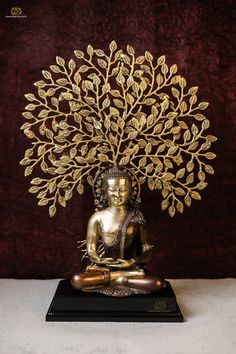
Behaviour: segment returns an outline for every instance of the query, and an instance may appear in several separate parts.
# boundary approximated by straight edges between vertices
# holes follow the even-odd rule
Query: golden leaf
[[[146,157],[142,157],[139,161],[139,167],[143,167],[146,166],[147,158]]]
[[[164,199],[161,204],[161,207],[162,211],[163,211],[167,209],[169,205],[169,200],[168,199]]]
[[[85,97],[86,104],[87,102],[90,106],[91,105],[95,104],[95,99],[92,97]]]
[[[124,128],[125,124],[125,123],[124,119],[123,119],[119,117],[118,119],[118,123],[117,121],[119,127],[122,129]]]
[[[166,63],[164,63],[161,68],[161,71],[165,76],[168,72],[168,65],[167,67]]]
[[[39,88],[42,88],[47,84],[42,80],[35,82],[34,85],[35,86]]]
[[[130,105],[134,105],[133,104],[135,100],[133,96],[129,93],[127,93],[126,99],[127,97],[127,101]]]
[[[156,83],[157,81],[158,86],[161,86],[164,81],[164,80],[163,76],[159,73],[156,78]]]
[[[193,199],[197,200],[201,200],[201,198],[200,194],[196,191],[190,191],[190,194]]]
[[[94,51],[93,47],[89,44],[87,47],[87,52],[89,56],[92,56]]]
[[[185,204],[189,207],[190,207],[191,203],[191,198],[188,194],[184,199]]]
[[[197,184],[196,188],[200,190],[203,190],[208,184],[208,183],[201,181],[201,182]]]
[[[217,141],[217,137],[216,137],[212,135],[207,135],[206,138],[207,141],[213,142]]]
[[[115,106],[117,106],[119,108],[124,108],[123,102],[121,100],[117,99],[113,99]]]
[[[84,188],[82,184],[78,184],[77,189],[77,191],[81,196],[84,192]]]
[[[53,71],[55,73],[60,73],[61,71],[59,67],[60,66],[55,65],[51,65],[50,67],[51,71]]]
[[[186,82],[185,78],[181,77],[179,82],[179,86],[182,88],[184,88],[186,86]]]
[[[52,204],[49,208],[49,213],[50,217],[53,217],[56,213],[56,207],[53,205]]]
[[[28,94],[26,94],[24,95],[28,101],[32,101],[36,100],[36,98],[34,94],[30,93]]]
[[[191,172],[194,168],[194,163],[192,160],[188,162],[186,166],[188,172]]]
[[[196,95],[192,95],[189,99],[189,103],[192,105],[196,103],[197,101],[197,96]]]
[[[29,192],[35,194],[33,193],[37,193],[39,191],[39,187],[37,186],[33,186],[29,188]]]
[[[21,114],[25,117],[24,118],[28,119],[32,119],[34,117],[32,113],[30,112],[24,112]]]
[[[145,51],[145,58],[148,62],[152,62],[153,61],[153,57],[151,53],[149,51]]]
[[[185,172],[185,168],[181,168],[181,169],[177,171],[176,176],[178,178],[182,178],[184,176]]]
[[[189,130],[186,130],[183,136],[185,142],[191,139],[191,134]]]
[[[40,145],[37,150],[37,155],[40,156],[45,153],[46,150],[45,145]]]
[[[208,174],[214,174],[214,170],[212,166],[210,165],[205,165],[205,169]]]
[[[212,159],[216,158],[216,154],[213,154],[213,152],[207,152],[206,155],[205,155],[208,160],[214,160]]]
[[[58,56],[57,55],[56,60],[57,64],[60,66],[64,66],[65,64],[65,60],[62,58]]]
[[[140,56],[136,58],[136,63],[139,64],[143,64],[144,60],[145,62],[145,57],[144,56]]]
[[[65,198],[60,195],[59,194],[58,201],[61,206],[66,207],[66,203]]]
[[[174,217],[176,210],[174,206],[170,206],[168,210],[170,216],[173,217]]]
[[[172,127],[171,132],[173,134],[178,134],[180,132],[181,128],[178,126],[177,126],[173,128]]]
[[[210,121],[207,119],[205,119],[202,123],[202,129],[206,130],[207,129],[208,129],[210,125]]]
[[[164,126],[165,126],[165,129],[168,129],[172,127],[173,125],[173,120],[167,120]]]
[[[146,154],[149,154],[151,152],[152,148],[152,146],[150,142],[146,145],[145,150]]]
[[[115,97],[119,97],[120,96],[120,92],[117,90],[110,90],[110,94]]]
[[[170,74],[172,75],[176,73],[177,73],[177,65],[175,64],[171,66],[170,69]]]
[[[114,40],[110,43],[109,48],[111,52],[112,52],[116,50],[117,49],[117,45],[115,41]]]
[[[66,201],[70,199],[71,199],[72,195],[72,190],[66,190],[65,195],[64,197]]]
[[[186,184],[190,184],[193,183],[194,179],[194,175],[195,174],[191,173],[187,176],[186,182],[188,183]]]
[[[163,175],[163,180],[168,181],[173,180],[175,177],[176,176],[172,173],[168,173],[170,172],[166,173]]]
[[[156,101],[157,100],[153,98],[149,98],[145,100],[144,103],[144,104],[149,105],[153,105]]]
[[[146,170],[147,173],[151,173],[153,171],[154,167],[152,163],[151,163],[147,165]]]
[[[184,189],[180,188],[182,187],[177,187],[175,190],[176,195],[183,196],[185,195],[185,193]]]
[[[201,102],[200,104],[199,102],[198,108],[202,110],[204,110],[208,107],[209,103],[207,102]]]
[[[34,185],[38,185],[41,184],[42,181],[41,178],[35,177],[37,178],[32,179],[30,183]]]
[[[80,59],[84,57],[84,53],[82,51],[78,50],[74,50],[74,53],[77,58]]]
[[[165,150],[166,146],[165,144],[161,144],[158,148],[156,152],[158,154],[159,154]]]
[[[177,75],[177,76],[172,77],[171,82],[171,84],[175,84],[179,83],[181,77],[179,76],[181,75]]]
[[[200,181],[204,181],[205,179],[205,173],[201,171],[198,172],[198,177]]]
[[[101,162],[107,162],[108,160],[108,156],[104,154],[100,153],[99,155],[98,153],[98,157]]]
[[[148,186],[150,190],[154,190],[155,186],[154,180],[152,178],[148,178]]]
[[[119,164],[122,166],[122,165],[126,165],[129,161],[130,160],[130,156],[129,155],[127,156],[122,157],[122,159],[121,159]]]
[[[163,198],[165,198],[169,195],[169,191],[163,186],[163,188],[161,192],[162,192],[162,194]]]
[[[181,113],[183,113],[187,111],[187,106],[185,101],[182,101],[180,105],[180,109]]]
[[[135,51],[133,47],[129,45],[127,45],[127,50],[128,54],[133,55],[135,54]]]
[[[105,69],[107,65],[106,61],[102,59],[97,59],[98,64],[100,67]]]
[[[184,209],[184,206],[182,202],[178,201],[176,206],[177,210],[181,213],[183,213]]]
[[[102,105],[103,109],[104,109],[110,106],[110,101],[107,97],[103,102]]]
[[[25,108],[26,110],[33,111],[36,107],[36,105],[32,104],[28,104]]]
[[[193,86],[195,87],[191,87],[188,91],[189,94],[194,95],[196,94],[198,90],[198,86]]]
[[[99,56],[101,57],[106,55],[105,54],[103,50],[101,49],[97,49],[96,48],[95,53]]]
[[[109,92],[110,90],[110,85],[111,84],[107,83],[106,84],[102,86],[102,91],[104,94]]]
[[[72,58],[71,60],[70,58],[68,66],[71,71],[75,71],[74,70],[76,66],[75,62]]]
[[[61,86],[66,86],[68,84],[68,80],[63,78],[56,80],[56,82]]]
[[[106,129],[109,129],[111,125],[111,122],[109,118],[107,116],[104,121],[104,125]]]
[[[48,204],[49,200],[46,198],[41,198],[43,199],[39,200],[38,205],[40,206],[44,206]]]
[[[162,123],[158,123],[154,128],[154,133],[160,133],[162,131],[163,125]]]
[[[52,76],[50,72],[45,70],[42,71],[43,76],[47,79],[52,79]]]
[[[159,57],[157,61],[158,66],[160,66],[164,64],[165,62],[165,55],[164,55],[160,57]]]

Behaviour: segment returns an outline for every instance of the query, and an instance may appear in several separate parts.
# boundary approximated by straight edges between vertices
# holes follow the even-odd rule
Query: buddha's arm
[[[147,229],[144,225],[140,225],[139,228],[141,243],[141,253],[135,257],[135,262],[138,263],[136,264],[147,263],[151,260],[152,256],[152,249],[153,247],[150,243],[148,235]]]
[[[99,236],[98,227],[98,217],[96,213],[90,218],[90,219],[88,223],[86,241],[88,255],[91,260],[91,261],[95,262],[95,263],[100,261],[100,258],[97,252],[97,247],[100,235]]]

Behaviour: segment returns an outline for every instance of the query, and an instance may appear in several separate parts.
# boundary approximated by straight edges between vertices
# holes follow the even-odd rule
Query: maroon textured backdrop
[[[23,178],[23,168],[18,164],[30,142],[19,130],[23,122],[21,114],[26,104],[24,94],[32,91],[33,83],[41,78],[41,70],[46,69],[55,62],[56,54],[69,60],[73,55],[73,49],[85,50],[88,43],[98,48],[107,48],[109,42],[115,39],[120,47],[125,48],[127,43],[135,46],[138,55],[149,49],[155,56],[166,55],[168,64],[177,63],[180,74],[186,77],[189,86],[199,85],[200,99],[211,102],[206,114],[212,122],[210,132],[220,138],[212,150],[219,156],[213,163],[217,174],[208,178],[209,185],[203,193],[203,200],[192,204],[191,208],[172,219],[160,209],[161,197],[159,192],[152,193],[144,188],[142,192],[143,208],[150,227],[152,241],[156,245],[151,268],[166,277],[224,277],[235,276],[234,208],[235,194],[234,174],[235,170],[235,150],[234,145],[236,114],[235,84],[236,80],[236,8],[235,1],[221,1],[145,0],[141,1],[105,0],[16,1],[6,1],[2,15],[0,32],[1,40],[0,54],[1,84],[0,104],[1,130],[1,194],[0,203],[1,227],[0,250],[0,277],[44,278],[69,276],[80,267],[80,255],[76,247],[76,240],[84,238],[88,219],[94,209],[89,187],[84,196],[74,196],[66,209],[61,208],[53,219],[49,218],[47,208],[37,206],[36,198],[28,193],[29,179]],[[26,18],[4,18],[13,4],[20,5]]]

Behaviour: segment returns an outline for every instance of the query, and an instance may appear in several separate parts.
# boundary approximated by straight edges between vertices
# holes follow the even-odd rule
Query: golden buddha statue
[[[71,283],[74,288],[86,291],[98,291],[111,296],[127,296],[131,294],[142,293],[147,293],[160,290],[165,287],[165,280],[159,277],[146,275],[144,270],[145,264],[151,260],[152,246],[149,242],[144,218],[137,206],[136,196],[132,186],[131,175],[123,168],[113,167],[105,173],[100,181],[96,181],[97,185],[97,189],[100,193],[100,204],[97,211],[92,215],[88,223],[86,243],[88,256],[92,263],[83,273],[76,274],[71,278]],[[95,197],[97,193],[95,189]]]

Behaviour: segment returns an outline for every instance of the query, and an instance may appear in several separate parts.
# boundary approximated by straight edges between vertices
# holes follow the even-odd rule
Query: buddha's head
[[[117,207],[126,206],[126,205],[132,208],[139,200],[139,189],[138,182],[135,176],[132,175],[129,170],[124,167],[116,166],[111,168],[105,169],[96,176],[93,186],[93,191],[95,199],[96,210],[102,210],[109,206]]]
[[[120,169],[116,167],[113,167],[113,168],[109,170],[107,175],[106,178],[106,191],[108,203],[109,206],[117,207],[126,206],[130,198],[131,190],[131,181],[129,176],[125,171]]]

